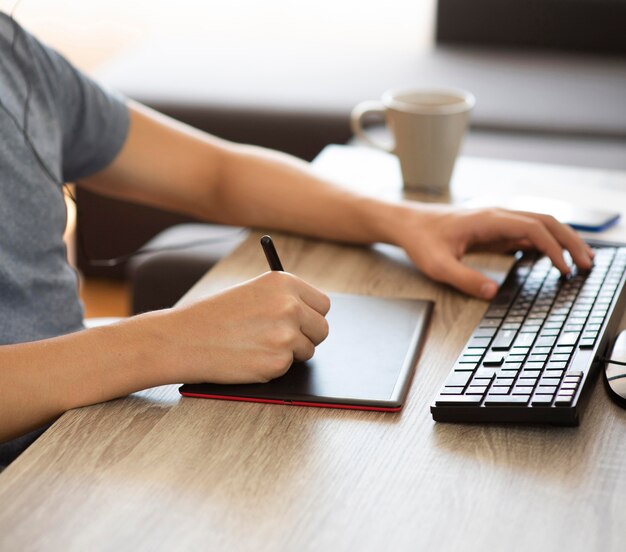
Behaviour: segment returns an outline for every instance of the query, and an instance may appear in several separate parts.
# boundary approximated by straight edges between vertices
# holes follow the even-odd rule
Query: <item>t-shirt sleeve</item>
[[[46,79],[54,93],[57,114],[62,133],[62,167],[64,181],[72,181],[92,175],[110,164],[122,148],[127,136],[129,124],[129,115],[126,101],[121,95],[107,90],[73,66],[61,54],[39,42],[31,36],[33,49],[42,57],[42,66],[46,74]]]

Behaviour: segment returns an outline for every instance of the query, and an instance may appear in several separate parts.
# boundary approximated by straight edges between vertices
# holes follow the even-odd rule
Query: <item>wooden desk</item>
[[[435,299],[436,305],[430,331],[403,413],[391,414],[252,404],[180,398],[175,386],[152,389],[124,399],[69,412],[0,476],[0,550],[384,550],[624,550],[626,539],[626,412],[609,402],[600,384],[596,385],[579,428],[568,428],[435,424],[428,408],[450,367],[485,308],[486,304],[425,280],[395,248],[370,249],[335,245],[279,235],[275,238],[285,266],[323,289],[367,294]],[[596,201],[626,209],[626,174],[465,159],[459,164],[454,189],[462,183],[505,186],[521,182],[548,194],[567,186],[572,201]],[[216,267],[188,294],[186,302],[267,270],[255,235]],[[506,258],[491,256],[473,260],[484,268],[502,274],[508,265]],[[624,222],[610,235],[626,238]]]

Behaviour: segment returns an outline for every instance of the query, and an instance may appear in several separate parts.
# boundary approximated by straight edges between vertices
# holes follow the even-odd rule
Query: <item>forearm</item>
[[[0,347],[0,442],[24,433],[53,419],[69,409],[117,398],[147,387],[173,382],[175,376],[170,376],[167,364],[154,353],[160,349],[154,321],[145,318],[139,323],[133,321],[79,332],[65,336],[30,343]]]
[[[401,206],[357,195],[352,192],[332,184],[315,174],[308,163],[285,154],[251,146],[231,146],[222,154],[220,176],[210,203],[206,205],[205,217],[220,222],[245,226],[269,228],[298,233],[318,238],[357,243],[392,242],[390,230],[398,216]]]
[[[362,197],[342,189],[315,175],[308,163],[288,155],[262,148],[234,144],[189,127],[137,104],[130,103],[131,121],[129,135],[121,152],[111,165],[99,173],[83,180],[79,183],[99,193],[186,213],[207,220],[226,224],[277,229],[321,238],[360,243],[391,241],[389,229],[397,217],[398,206]]]

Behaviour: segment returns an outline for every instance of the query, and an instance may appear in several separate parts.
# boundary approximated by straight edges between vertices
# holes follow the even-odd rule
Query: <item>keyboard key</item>
[[[474,332],[473,336],[476,337],[493,337],[495,334],[497,330],[496,328],[488,327],[480,327]]]
[[[568,324],[576,324],[583,325],[586,321],[586,319],[581,317],[582,318],[571,318],[568,320]]]
[[[556,336],[547,336],[543,335],[537,339],[536,345],[539,346],[545,346],[550,347],[554,344],[556,340]]]
[[[579,334],[574,332],[563,332],[559,337],[557,341],[557,345],[575,345],[578,339]]]
[[[484,395],[487,390],[487,386],[470,386],[467,391],[465,395]]]
[[[517,333],[516,331],[512,330],[500,330],[496,335],[490,347],[495,351],[501,351],[510,349]]]
[[[489,345],[491,341],[491,337],[472,337],[469,341],[467,345],[468,350],[480,348],[484,351]]]
[[[477,364],[475,363],[470,364],[466,364],[456,363],[454,367],[453,371],[458,372],[466,371],[467,372],[474,372],[476,368]]]
[[[488,318],[499,318],[501,319],[505,317],[507,313],[507,309],[505,308],[489,308],[483,317]]]
[[[509,366],[506,364],[500,369],[503,376],[508,377],[514,377],[519,373],[520,369],[521,368],[513,366]]]
[[[480,404],[483,396],[477,395],[465,395],[457,396],[441,395],[437,397],[435,404],[438,406],[459,406],[471,404]]]
[[[473,364],[477,365],[482,355],[471,355],[463,354],[458,361],[458,362],[464,364]]]
[[[472,373],[468,372],[453,372],[449,374],[444,384],[446,387],[451,386],[455,387],[459,386],[464,387],[468,383],[471,378]]]
[[[483,366],[492,366],[496,367],[502,365],[504,361],[504,355],[500,353],[496,353],[490,352],[485,357],[483,360]]]
[[[520,374],[520,379],[538,379],[541,374],[541,372],[540,371],[528,370],[522,370]]]
[[[479,328],[497,328],[501,325],[502,319],[492,318],[488,319],[483,319],[480,323]]]
[[[440,394],[451,395],[459,395],[463,394],[464,386],[444,386],[440,393]]]
[[[555,401],[555,405],[560,406],[566,406],[571,404],[573,400],[573,396],[571,395],[564,395],[558,394],[556,397]]]
[[[556,369],[546,368],[546,370],[542,373],[546,376],[560,379],[566,370],[562,369]]]
[[[529,395],[511,395],[503,396],[493,395],[489,394],[486,398],[484,402],[484,406],[517,406],[527,404],[529,400]]]
[[[560,378],[556,377],[547,377],[543,376],[540,381],[540,385],[554,386],[558,386],[560,382]]]
[[[489,381],[495,377],[497,370],[494,368],[480,368],[475,371],[474,379],[485,379],[489,380]]]
[[[489,392],[490,396],[497,395],[508,395],[510,391],[510,387],[492,387]]]
[[[570,345],[557,345],[555,349],[556,354],[557,353],[563,353],[570,354],[574,351],[574,346]]]
[[[532,406],[548,406],[552,403],[553,397],[553,395],[547,394],[536,394],[533,398],[531,402]]]
[[[520,333],[516,338],[513,344],[513,348],[531,347],[535,339],[535,335],[531,333]]]

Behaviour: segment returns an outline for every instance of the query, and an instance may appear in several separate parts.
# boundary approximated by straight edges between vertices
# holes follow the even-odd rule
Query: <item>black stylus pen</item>
[[[284,271],[283,267],[279,258],[272,239],[269,235],[266,235],[261,238],[260,242],[268,262],[269,266],[272,271]]]

